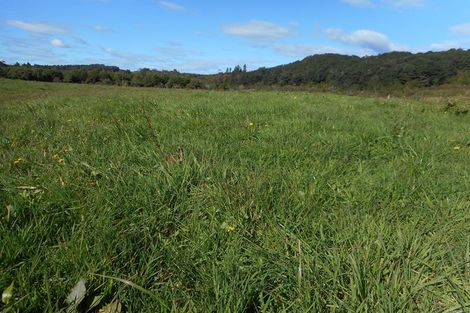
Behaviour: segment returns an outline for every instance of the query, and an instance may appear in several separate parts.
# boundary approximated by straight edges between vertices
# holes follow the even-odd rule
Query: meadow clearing
[[[318,93],[261,91],[198,91],[55,84],[0,80],[0,288],[13,294],[0,307],[3,312],[111,312],[111,308],[124,312],[468,312],[470,308],[470,116],[455,108],[425,101],[344,96]],[[76,308],[66,298],[82,278],[87,290]]]

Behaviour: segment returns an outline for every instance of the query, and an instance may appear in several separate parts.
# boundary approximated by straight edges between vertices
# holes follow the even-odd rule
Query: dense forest
[[[57,65],[49,66],[43,65],[19,64],[9,65],[0,61],[0,77],[15,79],[55,82],[98,84],[109,84],[131,86],[172,88],[211,89],[277,88],[281,87],[374,90],[383,90],[407,87],[428,87],[449,83],[470,84],[470,50],[453,49],[445,52],[410,53],[406,52],[394,52],[373,56],[360,57],[335,54],[314,55],[293,63],[269,68],[262,68],[252,71],[247,71],[245,66],[236,65],[233,69],[228,69],[224,72],[210,75],[200,75],[150,69],[146,68],[135,71],[123,70],[117,67],[98,64],[86,65]]]

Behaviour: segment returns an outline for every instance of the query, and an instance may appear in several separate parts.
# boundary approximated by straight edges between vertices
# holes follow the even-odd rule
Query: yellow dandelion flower
[[[228,233],[235,231],[236,227],[235,229],[235,226],[231,225],[228,225],[226,228],[227,232],[230,232]]]
[[[14,162],[13,161],[14,165],[19,165],[25,160],[22,158],[17,158]]]

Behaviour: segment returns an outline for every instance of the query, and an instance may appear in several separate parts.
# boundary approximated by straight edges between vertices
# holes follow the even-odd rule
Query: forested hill
[[[50,66],[23,64],[8,65],[0,61],[0,77],[17,79],[62,82],[111,84],[136,86],[178,88],[213,88],[218,89],[241,88],[257,88],[291,86],[307,87],[324,86],[331,88],[371,90],[392,89],[406,87],[426,87],[440,85],[446,83],[470,84],[470,51],[452,49],[444,52],[431,52],[414,54],[407,52],[394,52],[373,56],[362,57],[333,54],[327,54],[310,56],[300,61],[270,68],[260,68],[254,71],[246,71],[246,67],[238,65],[221,73],[210,75],[200,75],[180,73],[176,71],[164,71],[145,69],[131,72],[114,66],[97,65],[72,65]]]
[[[239,83],[271,85],[287,85],[320,84],[324,83],[334,86],[344,88],[357,87],[362,88],[393,87],[407,84],[415,86],[424,87],[443,84],[453,79],[465,80],[465,71],[470,72],[470,51],[458,50],[450,50],[445,52],[433,52],[414,54],[407,52],[392,52],[376,56],[362,57],[333,54],[327,54],[310,56],[300,61],[271,68],[261,68],[246,75],[241,75]]]

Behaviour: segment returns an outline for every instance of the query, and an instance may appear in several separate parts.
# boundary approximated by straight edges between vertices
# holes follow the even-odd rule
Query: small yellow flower
[[[254,123],[253,122],[249,122],[248,125],[248,127],[253,127],[254,125]]]
[[[231,225],[228,225],[226,228],[227,232],[230,232],[228,233],[235,231],[236,227],[235,229],[235,226]]]
[[[61,158],[59,154],[54,154],[52,157],[52,159],[59,163],[60,164],[64,164],[65,162],[63,158]]]
[[[14,165],[19,165],[25,160],[22,158],[16,158],[18,159],[14,160]]]

